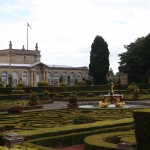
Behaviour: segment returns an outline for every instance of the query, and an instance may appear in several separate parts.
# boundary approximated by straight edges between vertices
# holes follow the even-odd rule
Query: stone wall
[[[41,54],[40,56],[40,51],[32,50],[23,50],[13,49],[9,50],[11,49],[8,49],[4,50],[0,50],[0,63],[7,63],[22,64],[32,64],[38,62],[40,62]]]

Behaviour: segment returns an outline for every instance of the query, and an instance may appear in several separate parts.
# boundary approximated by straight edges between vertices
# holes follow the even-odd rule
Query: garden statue
[[[122,102],[123,96],[123,94],[115,94],[114,91],[114,84],[115,83],[111,82],[111,89],[110,93],[103,95],[102,99],[103,100],[99,102],[100,107],[103,108],[108,107],[109,104],[115,104],[116,107],[122,107],[126,105],[124,104],[126,103]]]

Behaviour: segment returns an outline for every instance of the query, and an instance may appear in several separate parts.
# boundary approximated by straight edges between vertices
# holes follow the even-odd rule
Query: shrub
[[[78,99],[77,98],[76,94],[70,94],[67,99],[68,99],[69,103],[72,104],[77,104]]]
[[[80,85],[86,85],[86,81],[81,80],[77,82],[77,86],[78,85],[82,86]]]
[[[36,106],[37,105],[37,101],[36,101],[38,98],[38,94],[35,92],[31,92],[28,97],[29,101],[28,104],[31,106]]]
[[[68,85],[64,82],[62,82],[61,81],[60,86],[66,86]]]
[[[22,82],[21,82],[17,84],[17,88],[25,88],[27,86]]]
[[[78,106],[78,102],[77,95],[75,94],[70,94],[67,99],[68,99],[69,104],[68,105],[69,108],[77,108]]]
[[[28,99],[32,101],[36,101],[38,98],[38,94],[37,93],[33,91],[33,92],[30,93],[28,97]]]
[[[140,94],[140,90],[138,88],[134,90],[133,93],[133,98],[139,98]]]
[[[74,125],[75,124],[80,124],[91,123],[97,121],[93,118],[94,117],[81,115],[77,117],[73,120]]]
[[[49,94],[51,93],[47,90],[44,90],[43,94],[43,98],[44,100],[48,100],[49,98]]]
[[[41,87],[44,86],[49,86],[47,82],[45,81],[40,81],[42,82],[38,82],[37,86]]]
[[[133,93],[134,91],[135,90],[140,88],[134,83],[132,83],[132,84],[128,86],[129,93]]]
[[[11,92],[11,94],[25,94],[26,93],[23,89],[17,88],[15,90],[14,88]]]
[[[11,114],[19,114],[25,109],[21,106],[14,106],[9,108],[8,109],[8,113]]]

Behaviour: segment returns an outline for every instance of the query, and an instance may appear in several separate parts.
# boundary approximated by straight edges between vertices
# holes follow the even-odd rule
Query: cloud
[[[150,20],[149,22],[150,14],[150,1],[144,0],[131,0],[133,1],[125,0],[62,0],[34,0],[30,1],[24,0],[14,0],[13,3],[9,0],[0,1],[0,14],[1,12],[0,21],[0,49],[8,48],[9,41],[12,40],[13,48],[22,48],[22,45],[26,46],[27,41],[26,40],[27,32],[26,24],[28,21],[32,28],[29,32],[29,49],[35,49],[35,43],[39,43],[39,49],[41,50],[42,58],[42,62],[49,64],[56,64],[74,66],[88,66],[90,62],[89,61],[91,45],[96,35],[102,36],[108,44],[109,49],[110,53],[110,65],[114,72],[117,72],[119,57],[118,59],[118,54],[125,51],[123,45],[129,44],[137,38],[142,36],[146,36],[149,32]]]

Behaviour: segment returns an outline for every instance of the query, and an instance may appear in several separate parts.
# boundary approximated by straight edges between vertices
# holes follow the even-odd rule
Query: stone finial
[[[38,51],[38,43],[36,43],[35,50]]]
[[[25,48],[23,44],[22,50],[25,50]]]
[[[12,49],[12,41],[10,41],[9,45],[9,49]]]

